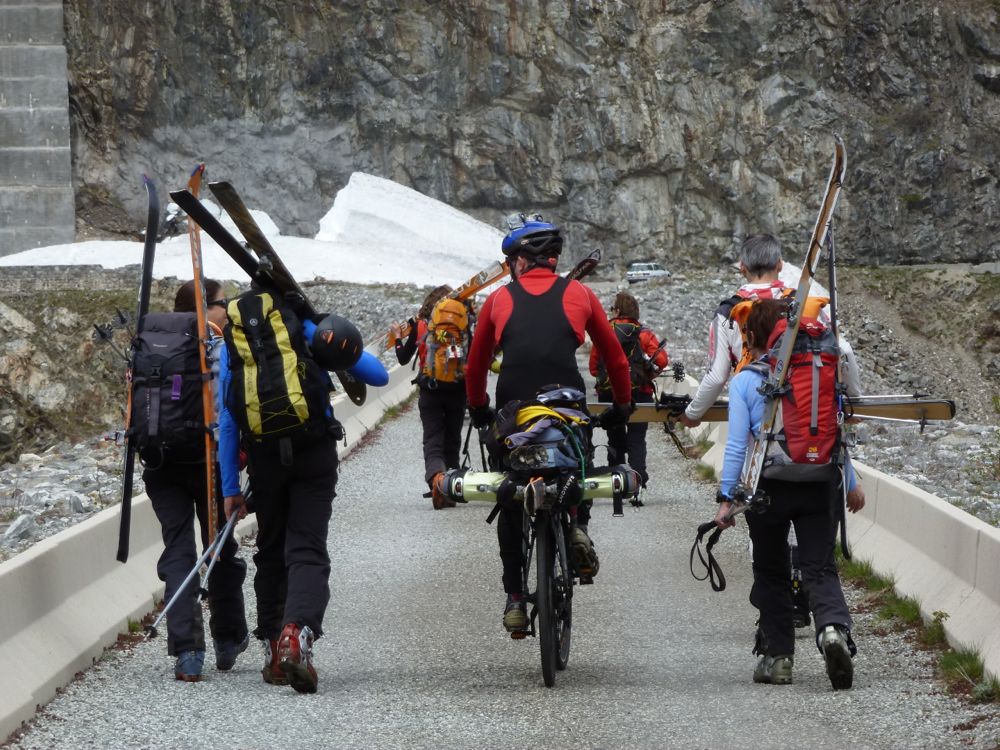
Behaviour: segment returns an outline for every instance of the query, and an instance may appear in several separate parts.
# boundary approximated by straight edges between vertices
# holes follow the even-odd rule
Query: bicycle
[[[473,500],[496,500],[499,492],[509,501],[515,501],[523,507],[523,549],[522,580],[527,602],[532,605],[528,630],[511,633],[514,638],[538,637],[540,647],[543,682],[548,687],[554,687],[557,672],[567,669],[571,644],[573,588],[580,583],[592,583],[592,578],[581,576],[568,553],[567,540],[575,523],[571,509],[579,502],[599,498],[612,498],[614,516],[623,516],[623,499],[636,496],[641,488],[641,479],[630,467],[623,465],[609,468],[603,473],[581,478],[572,473],[561,473],[553,478],[534,477],[526,479],[513,472],[475,472],[463,469],[451,470],[445,474],[444,491],[458,503]],[[531,588],[531,571],[533,558],[535,569],[535,589]]]

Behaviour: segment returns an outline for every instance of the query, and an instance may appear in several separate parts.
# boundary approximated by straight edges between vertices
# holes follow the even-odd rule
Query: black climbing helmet
[[[363,351],[362,337],[355,325],[345,318],[335,314],[329,314],[323,318],[317,326],[311,344],[313,356],[317,363],[329,371],[345,370],[357,363]]]

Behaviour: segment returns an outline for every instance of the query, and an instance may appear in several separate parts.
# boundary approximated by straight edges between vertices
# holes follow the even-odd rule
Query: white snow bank
[[[441,202],[393,182],[357,172],[336,197],[333,208],[324,216],[316,239],[283,236],[266,212],[250,211],[297,281],[321,278],[359,283],[411,283],[420,285],[457,284],[500,257],[501,232]],[[100,265],[109,269],[141,263],[142,242],[90,241],[34,249],[0,258],[0,266],[55,265]],[[157,245],[154,275],[159,278],[171,276],[183,279],[192,277],[190,251],[187,235],[167,239]],[[202,231],[203,265],[207,277],[223,280],[245,280],[246,274]],[[223,213],[219,220],[235,237],[241,237],[229,217]],[[220,209],[209,200],[203,201],[216,216]]]

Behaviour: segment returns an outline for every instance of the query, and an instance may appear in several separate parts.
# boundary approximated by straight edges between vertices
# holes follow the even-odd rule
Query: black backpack
[[[655,376],[651,371],[650,364],[644,354],[640,341],[640,333],[644,330],[649,330],[640,324],[618,321],[611,324],[614,332],[629,362],[631,389],[638,389],[652,382]],[[596,386],[598,390],[610,390],[611,386],[605,363],[603,359],[599,362]]]
[[[133,342],[131,401],[128,435],[145,463],[150,464],[166,459],[194,462],[203,458],[205,426],[202,390],[204,379],[200,366],[199,341],[196,315],[192,313],[149,313],[144,318],[141,331]]]
[[[267,292],[252,290],[229,301],[227,312],[230,322],[224,333],[228,354],[231,377],[226,404],[241,430],[244,439],[256,445],[280,448],[283,464],[291,463],[291,445],[309,443],[329,431],[332,424],[330,397],[331,383],[325,371],[313,358],[304,336],[302,322],[288,306]]]

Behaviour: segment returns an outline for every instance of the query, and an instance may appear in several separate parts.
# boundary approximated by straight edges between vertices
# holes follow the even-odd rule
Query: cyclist
[[[466,368],[466,385],[471,421],[478,428],[490,425],[495,417],[487,391],[487,377],[495,349],[502,348],[504,357],[495,393],[495,404],[502,406],[513,400],[532,399],[544,386],[556,384],[586,391],[576,360],[576,352],[588,333],[608,368],[614,406],[602,419],[603,428],[625,423],[632,409],[629,364],[598,299],[586,285],[557,276],[555,268],[565,240],[559,228],[534,214],[530,219],[520,214],[508,219],[508,232],[500,246],[510,265],[512,281],[488,297],[479,314]],[[502,624],[509,632],[524,631],[528,625],[521,574],[523,562],[521,508],[501,506],[497,529],[503,572],[503,584],[507,597]],[[581,505],[570,541],[578,572],[591,576],[597,573],[598,560],[587,531],[590,509]]]

